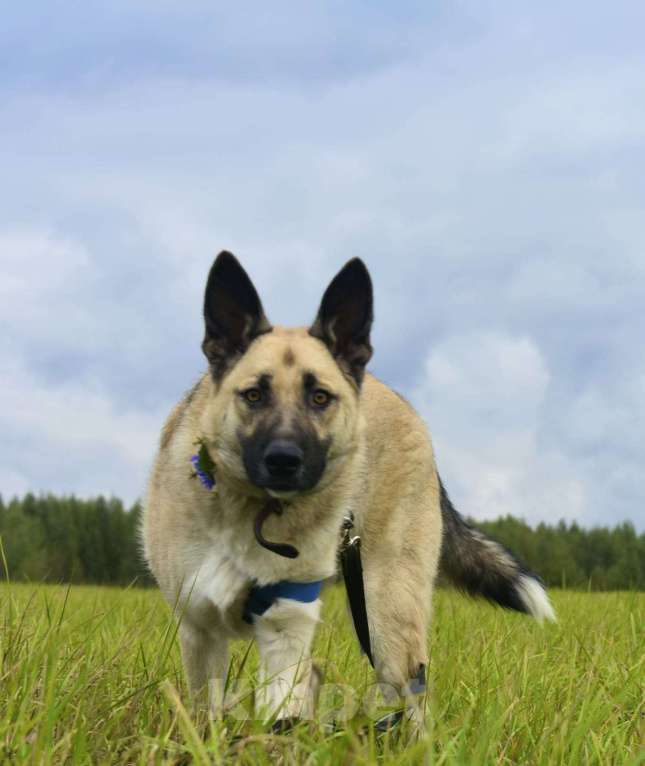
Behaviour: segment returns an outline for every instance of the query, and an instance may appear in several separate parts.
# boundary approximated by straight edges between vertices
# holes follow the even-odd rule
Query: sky
[[[5,499],[31,490],[91,496],[102,492],[132,502],[144,492],[161,425],[170,408],[203,371],[201,305],[206,275],[217,251],[231,249],[249,270],[273,323],[304,324],[312,320],[325,286],[347,259],[357,256],[366,261],[375,284],[374,373],[411,400],[431,429],[440,473],[457,507],[474,518],[487,519],[510,513],[531,523],[573,521],[588,527],[629,521],[645,530],[645,49],[645,6],[640,2],[399,2],[223,3],[132,0],[25,2],[5,7],[0,38],[0,492]]]

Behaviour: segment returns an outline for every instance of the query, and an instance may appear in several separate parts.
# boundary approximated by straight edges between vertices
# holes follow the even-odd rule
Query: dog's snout
[[[258,487],[271,493],[301,493],[311,491],[318,483],[326,467],[326,455],[328,444],[317,440],[313,431],[308,432],[303,428],[288,434],[280,433],[275,427],[269,431],[260,429],[242,441],[242,457],[245,469],[251,483]]]
[[[296,443],[285,440],[274,440],[267,447],[264,453],[264,463],[270,476],[274,478],[292,478],[297,474],[302,465],[304,456],[302,450]]]

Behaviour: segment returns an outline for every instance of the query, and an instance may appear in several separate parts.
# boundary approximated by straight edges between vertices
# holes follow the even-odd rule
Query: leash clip
[[[342,525],[343,535],[343,548],[354,546],[360,543],[360,535],[351,536],[350,532],[354,527],[354,519],[353,514],[350,513],[344,517]]]

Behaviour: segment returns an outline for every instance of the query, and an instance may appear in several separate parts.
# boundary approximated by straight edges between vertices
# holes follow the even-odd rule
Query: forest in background
[[[137,534],[141,510],[138,503],[128,509],[116,498],[79,499],[72,496],[36,495],[30,493],[6,502],[0,497],[0,577],[19,581],[121,585],[149,585],[153,582],[141,558]],[[600,527],[585,530],[575,523],[543,524],[532,527],[522,520],[509,516],[494,521],[474,522],[477,527],[508,547],[531,569],[537,572],[548,586],[595,590],[645,589],[645,534],[638,535],[631,523],[623,523],[612,528]]]

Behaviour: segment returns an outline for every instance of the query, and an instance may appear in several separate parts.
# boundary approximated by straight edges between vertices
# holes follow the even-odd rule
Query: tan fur
[[[242,606],[253,581],[263,584],[285,579],[306,582],[334,575],[342,516],[352,510],[362,539],[366,597],[378,679],[401,690],[427,659],[426,631],[442,536],[438,481],[429,436],[421,419],[405,401],[371,375],[366,374],[360,394],[321,341],[310,336],[305,329],[277,328],[257,338],[219,385],[206,373],[192,393],[174,409],[166,424],[147,492],[143,532],[146,556],[165,596],[182,614],[182,649],[191,687],[196,694],[213,676],[221,678],[226,674],[227,639],[261,634],[242,621]],[[298,559],[285,559],[260,547],[252,535],[253,518],[267,498],[264,492],[249,485],[241,459],[238,434],[251,426],[249,412],[235,392],[252,384],[260,373],[269,373],[285,425],[300,415],[298,393],[303,372],[310,372],[339,399],[316,421],[319,436],[332,438],[325,474],[314,492],[288,500],[282,517],[272,516],[263,528],[267,538],[296,545],[300,552]],[[217,488],[209,493],[191,474],[190,458],[200,437],[205,439],[216,466]],[[284,650],[283,662],[308,664],[311,624],[309,617],[300,619],[303,629]],[[306,707],[307,701],[297,695],[295,702],[284,702],[284,711],[296,713]],[[273,653],[270,665],[275,671],[282,658]],[[277,706],[275,689],[264,697]],[[307,687],[307,679],[300,676],[299,688]],[[211,698],[213,708],[222,702]],[[273,607],[264,616],[270,620]]]

